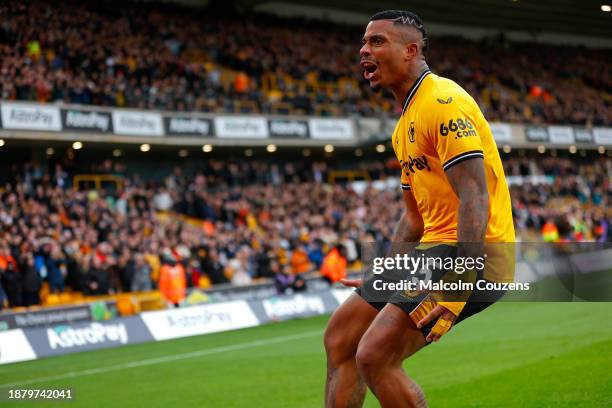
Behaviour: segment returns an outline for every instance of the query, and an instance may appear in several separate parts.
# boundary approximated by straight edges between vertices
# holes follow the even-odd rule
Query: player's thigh
[[[415,353],[426,345],[425,338],[406,312],[396,305],[388,303],[376,317],[362,338],[358,346],[357,359],[362,366],[375,365],[380,366],[400,364],[405,359]]]
[[[333,354],[339,357],[354,356],[361,338],[377,315],[378,310],[372,306],[357,294],[353,293],[349,297],[332,315],[325,330],[324,341],[328,355]]]

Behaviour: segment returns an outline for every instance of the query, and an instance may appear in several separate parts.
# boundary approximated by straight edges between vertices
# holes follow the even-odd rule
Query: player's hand
[[[362,279],[341,279],[340,282],[343,285],[347,287],[351,287],[358,288],[362,287],[363,281]]]
[[[437,319],[437,323],[432,329],[426,338],[427,342],[439,341],[442,335],[447,332],[455,321],[456,317],[451,311],[440,305],[438,305],[433,309],[422,319],[418,322],[417,327],[419,329],[425,326],[431,322]]]

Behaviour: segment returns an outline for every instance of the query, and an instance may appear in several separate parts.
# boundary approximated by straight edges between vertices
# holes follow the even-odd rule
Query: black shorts
[[[381,292],[377,292],[375,296],[364,296],[365,288],[371,287],[374,280],[397,280],[397,276],[395,279],[388,279],[382,276],[373,276],[366,280],[362,288],[358,288],[355,292],[375,308],[380,311],[387,304],[393,304],[408,314],[412,313],[428,295],[428,293],[408,294],[404,290]],[[453,326],[468,318],[484,310],[501,299],[504,295],[506,291],[479,290],[475,288],[472,292],[466,295],[467,299],[464,307],[453,324]],[[456,247],[448,245],[440,245],[426,250],[417,250],[417,255],[421,252],[425,252],[429,256],[455,256],[457,251]],[[431,272],[431,281],[438,281],[444,277],[447,272],[445,271],[435,270]],[[436,322],[435,320],[420,330],[426,338]],[[479,275],[477,279],[483,279]]]

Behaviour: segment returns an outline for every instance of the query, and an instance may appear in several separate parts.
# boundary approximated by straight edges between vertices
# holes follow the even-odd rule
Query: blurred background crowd
[[[121,176],[122,183],[107,189],[74,189],[72,171],[58,163],[49,168],[33,163],[13,167],[12,177],[0,193],[0,282],[12,306],[37,304],[42,281],[47,281],[52,292],[60,293],[67,287],[86,294],[106,294],[167,288],[167,296],[179,303],[185,294],[171,294],[178,275],[181,286],[206,288],[216,284],[247,285],[263,279],[275,280],[283,291],[302,275],[317,270],[333,281],[337,278],[326,273],[332,264],[324,265],[327,258],[336,265],[340,261],[344,268],[360,258],[361,242],[388,242],[404,206],[399,187],[381,188],[376,180],[399,179],[399,170],[391,157],[386,161],[363,161],[361,170],[369,174],[372,180],[364,184],[327,182],[330,171],[349,164],[314,161],[209,160],[192,174],[176,168],[161,180],[144,180],[120,162],[106,161],[92,166],[93,171]],[[522,240],[611,242],[612,214],[607,205],[612,197],[612,159],[602,155],[595,158],[530,157],[510,156],[503,160],[510,185],[517,236]]]
[[[223,15],[204,9],[185,9],[178,5],[151,3],[126,3],[117,8],[115,3],[35,0],[27,2],[10,0],[0,3],[0,99],[25,100],[188,111],[313,114],[327,116],[355,115],[366,116],[395,115],[395,107],[391,97],[371,91],[361,77],[358,55],[363,28],[329,23],[275,17],[263,14]],[[454,37],[431,37],[428,62],[434,72],[457,81],[475,98],[489,119],[511,122],[591,125],[612,125],[612,51],[604,49],[511,42],[502,36],[476,41]]]
[[[94,296],[159,289],[170,303],[180,304],[188,287],[237,286],[273,280],[279,292],[304,289],[304,274],[317,273],[334,282],[360,259],[362,242],[389,242],[403,209],[397,161],[387,153],[376,158],[292,159],[285,155],[271,159],[245,158],[224,159],[222,153],[207,160],[185,160],[184,166],[174,168],[165,162],[148,173],[130,168],[135,163],[116,159],[77,165],[73,151],[59,160],[30,160],[1,163],[8,171],[0,176],[0,307],[38,305],[42,287],[55,294],[70,290]],[[399,114],[391,96],[375,92],[363,80],[358,61],[363,27],[253,13],[240,15],[154,2],[123,3],[33,0],[28,2],[8,0],[0,3],[0,99],[183,111],[383,117],[392,120]],[[603,49],[509,41],[500,35],[479,40],[431,35],[427,59],[434,73],[456,80],[475,98],[488,120],[521,123],[546,123],[612,127],[612,51]],[[510,186],[517,238],[524,241],[612,241],[611,187],[612,159],[604,154],[564,155],[503,154],[503,161]],[[74,176],[83,172],[115,176],[116,182],[100,187],[74,185]],[[333,180],[333,171],[352,170],[368,176],[360,183]]]

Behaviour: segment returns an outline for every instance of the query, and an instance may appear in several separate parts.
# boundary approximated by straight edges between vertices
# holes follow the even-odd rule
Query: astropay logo
[[[325,306],[320,296],[308,296],[296,295],[295,297],[286,299],[280,298],[276,298],[265,300],[263,304],[266,313],[271,319],[275,319],[292,316],[307,314],[323,314],[325,311]]]
[[[231,313],[220,311],[216,312],[203,309],[198,309],[196,314],[190,314],[186,313],[181,315],[174,316],[170,315],[167,316],[169,328],[183,328],[221,324],[227,324],[231,325],[233,320]]]
[[[92,323],[87,326],[79,328],[74,328],[63,325],[47,329],[47,335],[51,349],[55,349],[59,348],[63,349],[109,342],[114,343],[126,344],[128,341],[128,335],[127,330],[124,324],[109,324],[105,325],[98,323]]]

